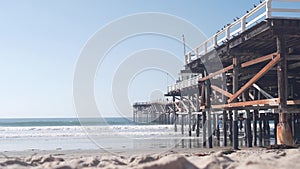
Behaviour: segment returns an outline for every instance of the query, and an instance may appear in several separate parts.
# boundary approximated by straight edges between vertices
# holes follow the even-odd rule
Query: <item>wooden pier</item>
[[[173,109],[173,105],[170,101],[170,103],[166,102],[158,101],[156,102],[143,102],[135,103],[133,106],[133,121],[137,123],[146,124],[151,124],[149,123],[156,124],[169,124],[173,123],[173,114],[174,110]]]
[[[154,103],[163,107],[162,111],[156,111],[153,107],[151,112],[159,112],[159,117],[168,117],[167,124],[174,124],[175,132],[181,123],[181,133],[185,133],[183,125],[188,124],[188,135],[201,136],[203,145],[212,148],[215,141],[225,146],[231,145],[234,149],[238,149],[241,138],[247,147],[258,146],[268,146],[267,140],[274,139],[274,144],[280,144],[293,145],[299,143],[300,135],[300,38],[300,9],[280,8],[273,8],[274,0],[268,0],[259,4],[245,15],[223,29],[193,50],[185,54],[185,70],[182,70],[181,75],[189,78],[183,78],[175,84],[168,87],[167,97],[171,97],[173,101],[161,104]],[[134,119],[138,119],[138,111],[147,106],[136,103],[134,107]],[[299,4],[296,0],[275,0],[280,1]]]

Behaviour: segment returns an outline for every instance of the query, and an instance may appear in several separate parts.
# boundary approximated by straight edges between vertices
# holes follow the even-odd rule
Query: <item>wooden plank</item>
[[[296,62],[298,63],[295,63],[288,65],[288,69],[294,69],[300,67],[300,62]]]
[[[273,53],[271,54],[257,58],[253,60],[246,62],[242,63],[241,66],[243,68],[253,65],[269,60],[273,59],[274,57],[275,55],[276,57],[276,53]]]
[[[280,101],[278,98],[274,98],[272,99],[255,100],[253,101],[239,102],[226,104],[220,105],[212,105],[212,109],[221,109],[234,108],[241,107],[254,106],[265,105],[274,106],[278,106]],[[288,100],[287,103],[288,106],[300,105],[300,100]],[[203,109],[205,109],[205,106],[200,107]]]
[[[300,100],[287,100],[287,105],[291,106],[294,105],[300,105]]]
[[[228,71],[232,69],[233,69],[233,65],[231,65],[227,67],[216,72],[209,74],[209,75],[199,79],[198,81],[201,82],[205,81],[215,76]]]
[[[271,99],[257,100],[253,101],[239,102],[226,104],[220,105],[212,105],[212,109],[224,109],[229,108],[244,107],[248,106],[263,105],[277,106],[278,104],[278,100],[280,99],[276,98],[273,98],[275,99]],[[300,101],[299,102],[300,104]]]
[[[254,94],[253,96],[250,92],[249,95],[249,96],[253,101],[254,99]]]
[[[300,55],[289,55],[288,57],[287,55],[287,60],[290,61],[300,61]]]
[[[256,84],[254,83],[252,86],[255,88],[267,98],[270,99],[275,98],[272,96],[261,88]]]
[[[263,68],[251,79],[239,90],[235,93],[234,94],[228,101],[228,103],[232,102],[234,100],[242,93],[247,89],[254,83],[258,80],[266,73],[276,64],[279,62],[280,58],[280,54],[279,54]]]
[[[188,112],[178,112],[175,114],[180,115],[188,115]]]
[[[211,85],[211,88],[217,92],[223,94],[225,96],[231,98],[229,97],[234,96],[232,94],[214,85]]]
[[[192,112],[192,115],[202,115],[202,112]]]

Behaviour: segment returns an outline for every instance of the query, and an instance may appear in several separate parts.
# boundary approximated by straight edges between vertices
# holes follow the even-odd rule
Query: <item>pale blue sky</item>
[[[232,0],[224,1],[216,0],[126,0],[38,0],[0,0],[0,19],[1,23],[0,30],[0,118],[22,117],[76,117],[73,104],[72,87],[73,74],[76,62],[82,48],[88,39],[98,30],[105,25],[114,20],[131,14],[143,12],[161,12],[171,14],[185,19],[197,26],[208,37],[212,35],[224,25],[232,22],[234,17],[244,15],[246,11],[253,7],[257,0],[250,1]],[[182,58],[182,44],[167,39],[161,40],[154,36],[142,37],[137,37],[124,42],[116,51],[112,51],[109,56],[113,58],[127,55],[137,50],[145,48],[163,48],[172,52]],[[152,72],[153,78],[149,80],[147,73],[143,76],[137,79],[133,86],[135,93],[131,88],[130,98],[135,101],[140,100],[144,101],[148,99],[149,93],[155,89],[166,90],[166,85],[174,82],[164,74]],[[107,106],[103,107],[104,116],[116,116],[111,102],[105,102],[109,98],[110,92],[101,88],[107,85],[96,79],[96,98]],[[104,77],[97,77],[97,79],[111,77],[109,70]],[[118,63],[112,64],[107,67],[118,65]]]

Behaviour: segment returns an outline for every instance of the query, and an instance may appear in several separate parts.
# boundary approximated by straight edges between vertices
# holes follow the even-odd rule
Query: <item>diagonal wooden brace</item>
[[[214,85],[211,85],[211,88],[217,92],[225,96],[231,98],[229,97],[234,96],[232,94]]]
[[[230,103],[234,100],[247,89],[251,86],[252,86],[252,84],[259,80],[263,75],[269,71],[272,67],[278,63],[281,57],[280,58],[280,54],[276,54],[278,55],[272,60],[264,67],[251,79],[239,90],[228,99],[228,103]]]

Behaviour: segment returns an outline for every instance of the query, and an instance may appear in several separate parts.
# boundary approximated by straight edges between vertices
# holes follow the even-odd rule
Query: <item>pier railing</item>
[[[300,14],[300,9],[295,9],[286,7],[282,8],[273,7],[274,2],[287,3],[291,3],[287,6],[293,6],[294,2],[296,6],[300,4],[299,0],[267,0],[262,2],[253,9],[247,12],[248,13],[240,18],[236,18],[232,24],[229,24],[224,28],[215,34],[215,35],[208,39],[193,50],[185,54],[185,63],[186,65],[190,63],[194,60],[201,58],[201,56],[205,55],[210,52],[215,48],[223,44],[223,43],[240,34],[259,22],[269,18],[299,18]],[[282,5],[285,6],[287,5]]]
[[[172,91],[181,90],[179,89],[185,88],[199,84],[198,83],[198,79],[202,77],[203,76],[200,75],[196,76],[192,78],[178,82],[176,84],[168,86],[168,93]]]

